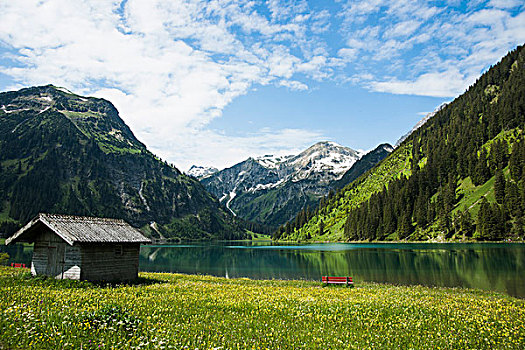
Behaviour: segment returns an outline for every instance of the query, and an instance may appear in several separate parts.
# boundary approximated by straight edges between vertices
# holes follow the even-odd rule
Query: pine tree
[[[519,193],[519,189],[517,184],[513,181],[506,181],[505,190],[505,198],[504,202],[509,210],[510,215],[516,217],[521,217],[523,214],[523,207],[522,209]]]
[[[473,235],[475,228],[472,218],[468,210],[466,209],[464,210],[459,212],[454,223],[456,227],[456,231],[466,237],[470,237]]]
[[[275,240],[279,240],[281,238],[284,231],[284,227],[281,225],[274,233],[272,238]]]
[[[403,239],[404,238],[408,237],[409,235],[413,233],[413,227],[411,221],[411,219],[408,213],[404,213],[401,217],[399,224],[398,233],[399,231],[399,238]]]
[[[439,221],[439,230],[445,234],[445,238],[449,238],[451,237],[452,229],[452,221],[450,216],[450,212],[445,212],[440,216]]]
[[[503,173],[501,169],[500,169],[496,171],[494,186],[495,198],[497,202],[497,203],[501,204],[504,202],[505,198],[505,192],[506,182]]]
[[[451,176],[450,175],[449,180],[444,189],[443,194],[443,205],[444,209],[447,213],[451,211],[454,206],[456,202],[456,196],[455,191],[456,187],[456,183],[453,177]]]
[[[498,204],[490,205],[484,197],[480,206],[480,209],[478,215],[479,240],[488,240],[492,241],[501,239],[503,236],[505,228],[505,223],[506,219],[504,210],[501,209]]]
[[[319,236],[321,236],[325,234],[324,230],[325,226],[325,225],[323,221],[324,220],[320,220],[319,225],[319,232],[318,230]]]
[[[492,146],[490,154],[491,156],[491,161],[492,165],[491,168],[500,170],[504,168],[506,166],[507,160],[507,145],[506,141],[500,140],[498,141],[493,143]]]
[[[420,228],[425,228],[428,222],[427,219],[427,205],[425,197],[422,193],[417,197],[414,210],[414,218]]]
[[[485,183],[485,182],[489,180],[490,176],[490,172],[486,164],[486,154],[484,150],[483,149],[477,161],[474,171],[472,175],[472,180],[475,185],[478,186]]]
[[[512,152],[510,156],[509,163],[510,172],[511,178],[515,181],[520,181],[522,173],[523,168],[525,164],[525,154],[523,145],[525,144],[525,140],[521,138],[520,142],[515,142],[512,147]]]
[[[292,228],[290,222],[287,222],[285,225],[285,237],[288,237],[289,238],[292,231]]]
[[[348,239],[352,238],[351,237],[351,225],[350,216],[348,216],[345,222],[344,227],[344,236]]]
[[[480,240],[488,240],[489,238],[487,233],[489,230],[490,223],[489,222],[492,213],[490,209],[490,206],[485,197],[483,197],[480,206],[478,213],[477,224],[477,233],[476,237]]]
[[[502,240],[506,231],[507,214],[504,206],[499,206],[498,204],[494,204],[492,210],[495,216],[495,220],[494,231],[492,232],[491,239],[494,240]]]

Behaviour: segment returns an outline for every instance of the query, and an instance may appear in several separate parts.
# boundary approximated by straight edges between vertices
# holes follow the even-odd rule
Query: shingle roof
[[[84,217],[41,213],[30,222],[18,231],[11,237],[6,240],[6,245],[16,241],[32,241],[38,227],[42,225],[46,226],[71,245],[78,243],[151,243],[150,240],[142,235],[139,230],[131,226],[123,220],[91,217]]]

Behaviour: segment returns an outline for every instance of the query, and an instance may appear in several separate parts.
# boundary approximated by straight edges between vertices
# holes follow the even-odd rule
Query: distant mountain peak
[[[289,160],[289,164],[295,169],[297,173],[293,178],[298,179],[308,177],[308,173],[313,173],[330,172],[335,175],[336,179],[343,175],[363,154],[361,151],[357,151],[347,147],[342,146],[332,141],[323,141],[315,144]]]
[[[203,185],[223,203],[231,211],[245,219],[252,220],[273,226],[281,224],[292,218],[302,208],[308,206],[314,207],[320,197],[328,194],[331,183],[340,178],[362,156],[363,152],[354,150],[331,141],[322,141],[311,146],[299,154],[283,156],[266,155],[248,159],[233,166],[202,179]]]
[[[385,144],[381,144],[375,148],[372,152],[377,151],[380,149],[386,151],[390,153],[391,152],[394,150],[394,147],[391,145],[387,143],[383,143]]]
[[[210,176],[215,173],[219,171],[217,168],[213,167],[208,167],[202,166],[192,165],[188,171],[186,173],[185,171],[186,175],[192,176],[200,180]]]

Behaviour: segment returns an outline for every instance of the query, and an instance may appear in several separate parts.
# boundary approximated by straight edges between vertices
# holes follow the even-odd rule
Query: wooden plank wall
[[[64,278],[75,279],[80,279],[81,254],[79,246],[71,246],[50,230],[46,229],[37,235],[35,240],[31,268],[32,275],[45,275],[52,276],[58,279]]]
[[[65,258],[65,266],[63,276],[63,278],[79,280],[81,276],[81,246],[71,246],[66,243]]]
[[[92,280],[119,281],[127,281],[136,279],[138,275],[139,256],[140,244],[108,244],[101,244],[82,244],[82,264],[81,279]]]

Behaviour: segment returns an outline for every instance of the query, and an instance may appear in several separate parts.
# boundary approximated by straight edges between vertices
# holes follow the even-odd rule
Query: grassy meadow
[[[302,349],[378,349],[407,348],[424,349],[525,349],[525,301],[500,294],[473,290],[399,286],[359,283],[353,288],[334,286],[322,287],[320,283],[303,281],[261,281],[175,274],[141,273],[139,283],[127,285],[99,285],[86,282],[31,278],[28,270],[0,267],[0,349]]]

